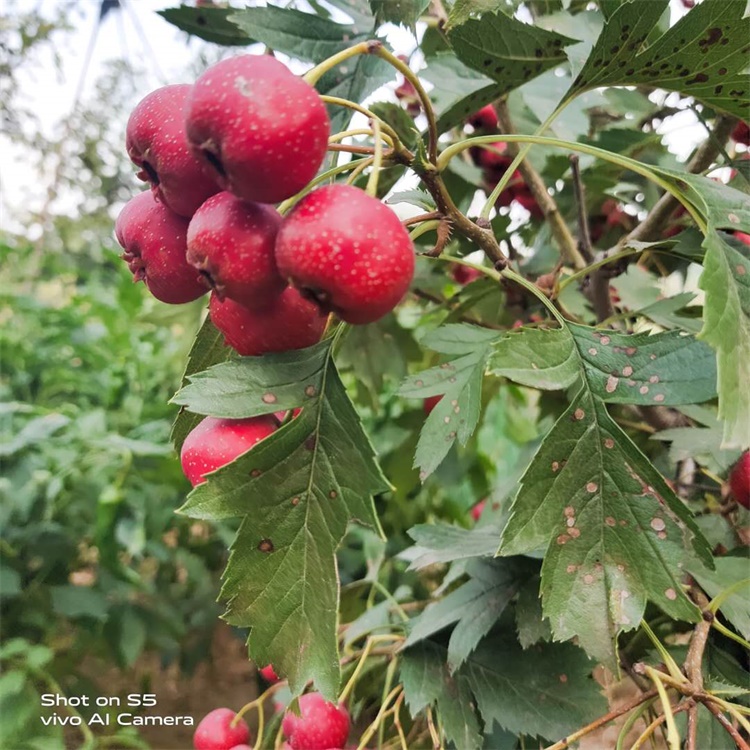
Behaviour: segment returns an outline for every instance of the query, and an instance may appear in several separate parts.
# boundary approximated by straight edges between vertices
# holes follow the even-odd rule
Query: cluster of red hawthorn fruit
[[[245,357],[298,349],[315,344],[322,336],[331,312],[350,324],[369,324],[390,312],[407,292],[414,272],[414,247],[396,214],[361,189],[343,184],[308,189],[326,154],[331,125],[325,106],[314,88],[273,57],[245,55],[218,62],[191,85],[168,85],[147,95],[132,112],[126,130],[126,151],[152,189],[129,200],[117,219],[115,232],[135,281],[142,281],[157,299],[172,304],[191,302],[210,291],[209,316],[230,347]],[[193,486],[205,481],[205,476],[230,462],[278,429],[286,413],[237,420],[206,417],[187,436],[181,452],[182,469]],[[287,713],[282,725],[290,750],[343,749],[350,731],[347,709],[325,701],[318,693],[308,693],[299,699],[301,714]],[[227,707],[210,712],[196,728],[194,743],[196,750],[244,750],[250,734],[246,723]],[[284,217],[274,205],[309,189]],[[278,679],[270,666],[261,671],[268,679]]]
[[[350,718],[345,706],[326,702],[319,693],[306,693],[299,698],[299,715],[291,711],[286,712],[282,721],[282,731],[286,740],[281,750],[338,750],[345,747],[350,731]],[[229,708],[218,708],[206,715],[196,728],[193,740],[195,750],[251,750],[247,743],[251,741],[251,734],[247,723]]]

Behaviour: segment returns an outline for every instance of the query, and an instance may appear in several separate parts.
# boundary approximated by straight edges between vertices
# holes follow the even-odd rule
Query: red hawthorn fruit
[[[250,738],[249,727],[242,718],[233,728],[230,724],[237,714],[229,708],[218,708],[207,714],[198,725],[193,736],[193,745],[196,750],[230,750],[236,746],[247,742]]]
[[[274,252],[275,239],[282,219],[274,207],[258,203],[244,202],[228,192],[222,192],[208,199],[197,211],[190,222],[187,234],[187,259],[204,277],[208,286],[221,298],[227,297],[248,307],[259,307],[267,304],[279,295],[286,285],[278,272]]]
[[[506,170],[512,161],[512,157],[504,153],[507,147],[506,142],[498,141],[488,145],[488,147],[475,146],[470,148],[470,154],[475,164],[480,167],[489,171],[488,178],[496,177],[499,179]]]
[[[154,91],[140,101],[131,114],[126,127],[126,149],[129,157],[140,170],[136,175],[142,180],[150,183],[153,194],[175,212],[189,218],[207,198],[219,191],[219,187],[190,149],[186,137],[183,110],[192,86],[187,84],[165,86]]]
[[[730,488],[735,501],[750,511],[750,450],[746,450],[731,470],[729,481]]]
[[[350,723],[349,714],[343,705],[339,706],[325,701],[319,693],[307,693],[299,698],[300,715],[287,711],[282,722],[283,733],[292,750],[335,750],[344,748],[349,733]]]
[[[749,246],[750,246],[750,234],[742,232],[735,232],[734,237],[738,240]]]
[[[116,220],[115,233],[117,240],[125,251],[121,257],[126,261],[135,281],[143,281],[154,297],[168,304],[179,304],[193,301],[207,292],[198,272],[186,260],[186,242],[188,219],[177,214],[155,199],[152,193],[147,191],[136,196],[127,203]]]
[[[421,102],[414,86],[409,80],[403,79],[402,83],[396,88],[394,93],[398,100],[403,103],[409,115],[416,117],[421,111]]]
[[[278,682],[280,678],[276,673],[272,665],[268,665],[260,669],[259,668],[259,673],[263,679],[267,682],[271,684]]]
[[[271,434],[279,427],[271,414],[243,419],[225,419],[206,417],[189,433],[183,444],[180,455],[183,472],[193,486],[202,483],[206,474],[213,472],[229,463]],[[241,742],[248,738],[244,737],[234,741]],[[226,711],[230,709],[220,709]]]
[[[326,154],[330,124],[325,106],[313,87],[295,75],[280,61],[269,55],[245,55],[221,61],[208,69],[195,82],[186,106],[186,130],[189,143],[198,157],[207,164],[219,185],[242,199],[265,203],[274,203],[287,199],[301,190],[316,174]]]
[[[467,123],[473,127],[477,131],[495,132],[498,125],[498,120],[496,112],[492,104],[488,104],[476,112],[467,119]]]
[[[344,321],[355,324],[371,323],[389,313],[407,292],[414,273],[414,248],[408,233],[392,210],[360,189],[340,184],[319,188],[304,197],[284,219],[276,242],[276,258],[281,274],[324,310],[334,312]]]
[[[301,295],[296,289],[287,288],[271,303],[263,308],[251,309],[229,299],[220,300],[216,294],[211,295],[209,311],[212,322],[223,335],[227,345],[233,348],[242,356],[259,356],[268,352],[277,352],[305,348],[318,342],[323,334],[328,317],[312,302]]]
[[[750,124],[741,120],[735,127],[732,132],[731,137],[735,142],[740,143],[746,146],[750,147]]]
[[[438,395],[434,396],[426,397],[423,401],[423,410],[426,416],[430,414],[444,396]]]
[[[530,190],[524,187],[526,189],[516,190],[513,195],[513,199],[515,200],[521,205],[535,218],[544,218],[544,213]]]
[[[483,276],[482,272],[476,269],[460,264],[453,264],[451,267],[451,275],[455,282],[463,286],[468,284]]]
[[[486,499],[482,499],[472,507],[470,512],[472,517],[474,521],[479,521],[479,520],[486,505]]]

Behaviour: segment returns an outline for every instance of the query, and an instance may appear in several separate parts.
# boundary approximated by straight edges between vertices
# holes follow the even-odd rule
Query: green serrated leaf
[[[456,0],[450,11],[448,19],[447,28],[459,26],[467,21],[474,16],[481,16],[485,14],[504,10],[508,5],[502,0]]]
[[[284,8],[270,5],[235,11],[230,17],[231,21],[261,42],[273,49],[298,59],[318,63],[338,52],[367,38],[370,28],[359,29],[356,25],[342,24],[320,16],[290,8]]]
[[[307,394],[310,401],[294,420],[233,462],[214,473],[191,493],[181,511],[193,517],[214,520],[232,517],[243,518],[223,578],[222,598],[228,601],[226,619],[233,625],[251,628],[248,643],[250,655],[257,663],[272,663],[288,679],[292,693],[299,694],[310,679],[328,700],[336,700],[340,676],[337,642],[338,581],[335,552],[352,519],[381,531],[371,497],[390,488],[375,460],[373,449],[335,369],[330,353],[321,363],[320,392]]]
[[[519,584],[529,571],[529,562],[523,561],[472,559],[465,568],[470,580],[428,607],[416,618],[412,620],[410,632],[404,646],[408,647],[426,639],[450,625],[455,624],[449,640],[447,664],[451,673],[456,671],[496,623],[518,589]]]
[[[407,203],[416,207],[421,208],[427,212],[436,210],[436,206],[434,200],[430,194],[422,190],[414,189],[412,190],[400,191],[390,196],[386,203],[393,205],[400,203]]]
[[[703,243],[706,250],[705,269],[700,281],[701,288],[707,292],[704,310],[704,328],[699,336],[716,349],[718,361],[719,414],[724,420],[724,448],[746,448],[750,443],[750,389],[748,385],[750,377],[750,258],[747,251],[729,244],[717,232],[710,230]]]
[[[309,393],[316,394],[320,393],[325,363],[329,357],[330,341],[324,341],[310,348],[263,355],[259,357],[243,357],[215,365],[207,370],[188,376],[189,383],[176,394],[172,400],[196,414],[236,419],[289,410],[304,405],[310,398]]]
[[[428,60],[427,68],[419,72],[420,76],[432,84],[433,88],[430,92],[430,97],[437,115],[437,128],[442,133],[463,122],[472,114],[482,107],[498,99],[504,93],[502,88],[489,78],[465,65],[453,55],[443,53]]]
[[[429,5],[430,0],[370,0],[370,6],[378,24],[387,23],[399,24],[407,27],[411,29],[415,27],[416,22]]]
[[[577,41],[523,22],[500,12],[484,14],[480,19],[472,19],[448,30],[448,38],[459,60],[494,81],[499,87],[501,96],[547,70],[567,62],[564,47]]]
[[[178,8],[173,8],[157,11],[167,21],[183,31],[207,41],[227,46],[244,46],[254,43],[255,40],[242,31],[236,24],[229,20],[235,11],[230,8],[199,8],[182,5]]]
[[[631,335],[599,330],[576,324],[569,324],[589,386],[593,393],[606,402],[645,405],[679,405],[706,401],[716,396],[716,362],[714,353],[708,345],[677,330],[651,335],[646,333]]]
[[[182,378],[182,386],[186,385],[189,377],[227,359],[232,351],[224,343],[223,335],[215,328],[207,316],[197,334],[188,357],[185,371]],[[171,438],[176,450],[179,452],[186,437],[202,418],[196,414],[190,413],[184,409],[181,409],[172,427]]]
[[[656,469],[609,416],[603,403],[584,388],[553,427],[524,475],[503,535],[499,555],[516,555],[546,548],[542,570],[542,591],[544,610],[557,640],[576,637],[587,652],[599,660],[614,663],[614,639],[619,631],[637,627],[649,599],[673,617],[694,622],[699,612],[681,589],[687,563],[698,556],[710,565],[710,550],[684,505],[674,494]]]
[[[490,371],[494,374],[505,377],[527,386],[547,390],[557,390],[565,388],[572,384],[580,374],[580,362],[576,352],[575,342],[568,329],[522,329],[507,334],[496,344],[489,362]]]
[[[538,575],[524,581],[520,587],[515,609],[516,625],[519,643],[525,649],[541,641],[549,641],[552,637],[549,621],[544,618],[541,599],[539,595],[540,581]]]
[[[745,18],[746,0],[704,0],[649,46],[643,46],[668,4],[668,0],[626,0],[611,14],[586,63],[564,98],[568,99],[583,90],[604,86],[648,84],[689,95],[713,107],[747,120],[749,114],[745,48],[750,34],[750,19]]]
[[[479,418],[481,407],[481,392],[485,364],[491,350],[491,342],[497,338],[496,332],[475,326],[455,324],[442,327],[424,337],[423,342],[426,346],[441,353],[458,355],[456,358],[406,379],[399,390],[400,395],[411,397],[442,396],[425,421],[415,453],[414,466],[420,469],[420,476],[423,480],[438,467],[455,441],[464,446],[473,432]]]
[[[482,642],[457,674],[465,675],[474,693],[477,705],[487,726],[496,721],[501,727],[515,733],[554,739],[562,738],[605,712],[607,705],[596,682],[590,676],[594,665],[579,648],[570,644],[542,644],[523,650],[511,632],[499,632]]]
[[[417,570],[433,564],[452,562],[456,560],[478,557],[492,557],[497,549],[498,531],[491,527],[469,529],[443,524],[422,524],[409,529],[408,534],[415,542],[415,548],[418,552],[410,564],[410,569]]]
[[[404,652],[401,659],[400,678],[403,685],[406,702],[410,709],[411,715],[415,716],[429,706],[433,705],[437,706],[445,733],[450,740],[461,750],[479,750],[483,745],[472,694],[466,678],[460,674],[452,675],[447,671],[445,650],[429,642],[424,642]]]

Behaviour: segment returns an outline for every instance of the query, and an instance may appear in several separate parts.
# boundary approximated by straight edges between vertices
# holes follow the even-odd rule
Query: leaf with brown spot
[[[598,87],[646,84],[690,96],[713,107],[748,120],[750,83],[746,74],[747,47],[750,36],[750,18],[745,17],[746,0],[706,0],[695,7],[654,42],[646,46],[647,39],[668,6],[668,0],[629,0],[621,3],[608,19],[582,70],[563,99],[568,100],[583,91]]]
[[[648,600],[676,619],[695,621],[699,612],[682,591],[686,562],[700,558],[710,564],[710,549],[683,503],[678,499],[655,468],[611,418],[603,402],[584,387],[550,431],[524,475],[501,540],[499,555],[518,555],[546,550],[542,570],[543,611],[557,640],[577,637],[590,656],[615,665],[614,641],[618,631],[637,628]]]

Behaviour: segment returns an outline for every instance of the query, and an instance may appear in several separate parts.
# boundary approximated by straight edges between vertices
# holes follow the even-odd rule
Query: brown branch
[[[417,172],[435,201],[438,211],[449,220],[460,233],[479,247],[493,263],[496,269],[501,270],[507,266],[508,260],[502,251],[491,229],[483,227],[468,218],[457,208],[440,175],[432,165],[419,165],[411,164],[412,169]]]
[[[594,254],[589,231],[588,214],[586,209],[585,192],[580,172],[579,159],[577,155],[573,154],[569,156],[573,178],[573,184],[578,212],[579,238],[578,249],[588,265],[594,262]],[[590,275],[588,293],[598,322],[601,322],[613,316],[615,312],[610,295],[610,276],[606,268],[599,268]]]
[[[688,709],[686,737],[685,750],[700,750],[697,746],[698,713],[698,707],[696,703]]]
[[[697,586],[693,586],[690,592],[694,601],[701,610],[703,616],[701,621],[695,626],[684,665],[685,673],[695,691],[700,693],[703,689],[702,661],[714,616],[709,608],[709,600]]]
[[[424,222],[430,220],[440,219],[443,217],[439,211],[434,211],[432,212],[426,213],[411,217],[401,222],[404,227],[407,227],[416,224]]]
[[[724,715],[716,704],[709,700],[702,700],[703,705],[714,715],[717,720],[732,738],[736,743],[738,750],[750,750],[750,746],[732,724]]]
[[[519,169],[526,183],[549,224],[554,238],[559,247],[563,260],[577,269],[585,268],[587,264],[577,245],[575,240],[561,214],[554,199],[550,196],[540,175],[526,158],[519,165]],[[505,133],[510,135],[516,132],[511,119],[507,101],[501,100],[495,103],[500,129]],[[518,145],[514,143],[507,144],[508,151],[513,157],[518,154]]]
[[[640,705],[658,696],[658,691],[653,689],[627,704],[611,711],[607,714],[599,718],[555,744],[549,746],[544,750],[564,750],[569,747],[574,742],[585,735],[590,733],[636,708]]]

